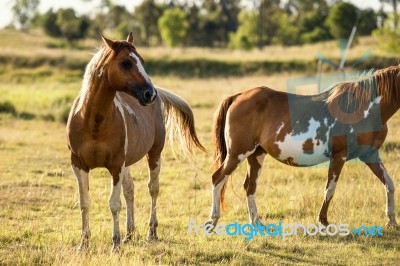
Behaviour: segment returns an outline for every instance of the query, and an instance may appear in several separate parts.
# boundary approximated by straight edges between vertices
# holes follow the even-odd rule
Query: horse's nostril
[[[144,97],[146,101],[147,101],[151,100],[152,96],[151,92],[150,91],[146,91],[144,94]]]

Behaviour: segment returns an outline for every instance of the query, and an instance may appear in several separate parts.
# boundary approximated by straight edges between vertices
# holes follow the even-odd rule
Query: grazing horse
[[[107,168],[112,177],[109,205],[113,220],[113,250],[117,251],[120,244],[119,213],[121,208],[120,194],[122,186],[124,197],[126,201],[126,221],[127,233],[124,242],[131,239],[134,231],[134,216],[133,211],[134,189],[129,167],[147,155],[149,174],[148,188],[151,198],[151,208],[147,240],[157,240],[157,234],[156,229],[158,225],[156,213],[156,202],[159,191],[159,182],[158,178],[161,164],[160,156],[164,146],[166,133],[166,127],[179,135],[186,152],[190,154],[194,145],[204,150],[198,139],[194,126],[194,120],[191,108],[183,99],[167,91],[154,87],[143,66],[143,60],[133,45],[133,40],[131,32],[126,41],[112,41],[102,36],[104,44],[87,65],[84,76],[80,93],[74,102],[70,112],[66,130],[68,145],[71,152],[71,165],[79,187],[80,203],[82,223],[82,238],[78,249],[82,249],[88,246],[90,236],[89,221],[89,210],[90,204],[88,175],[90,170],[99,167]]]
[[[242,161],[247,160],[247,171],[244,183],[244,188],[247,194],[247,201],[250,223],[257,224],[259,220],[255,199],[257,182],[266,154],[287,165],[302,167],[311,166],[329,161],[329,167],[324,199],[319,215],[319,220],[323,225],[328,225],[327,213],[344,163],[354,158],[358,158],[367,165],[383,184],[386,192],[386,214],[388,218],[387,226],[396,226],[394,193],[395,187],[392,180],[380,158],[379,149],[384,142],[387,134],[387,122],[400,107],[400,66],[392,66],[368,75],[358,82],[347,82],[341,83],[320,94],[308,96],[285,93],[265,87],[257,87],[229,97],[222,101],[215,114],[213,128],[214,154],[216,169],[212,176],[212,205],[209,223],[216,225],[220,215],[220,208],[224,206],[224,193],[227,179]]]

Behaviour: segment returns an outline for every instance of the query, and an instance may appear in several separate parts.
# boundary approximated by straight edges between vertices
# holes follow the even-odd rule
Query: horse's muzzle
[[[150,89],[146,90],[143,94],[143,99],[145,104],[143,105],[148,105],[152,104],[155,100],[157,96],[157,92],[155,88],[153,87]]]
[[[139,103],[143,106],[147,106],[152,104],[155,100],[157,96],[157,92],[153,85],[148,85],[144,87],[142,85],[141,87],[137,86],[133,87],[133,92],[134,96],[138,99]]]

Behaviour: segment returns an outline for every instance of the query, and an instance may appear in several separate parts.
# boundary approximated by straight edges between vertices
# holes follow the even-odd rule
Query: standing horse
[[[284,164],[295,166],[311,166],[329,161],[329,167],[324,199],[319,215],[319,220],[323,225],[328,225],[327,213],[344,163],[354,158],[358,158],[367,165],[383,184],[386,191],[386,213],[389,226],[396,226],[394,193],[395,187],[392,180],[380,158],[379,151],[387,135],[387,122],[400,107],[400,66],[393,66],[379,71],[358,82],[347,82],[339,84],[327,91],[314,96],[302,96],[273,90],[266,87],[258,87],[226,98],[220,105],[215,114],[213,129],[214,153],[216,165],[216,170],[212,176],[212,205],[209,224],[216,224],[220,216],[220,208],[224,203],[224,193],[227,179],[242,161],[247,159],[247,172],[244,183],[244,188],[247,194],[247,200],[250,222],[255,225],[259,220],[255,199],[257,183],[266,153]]]
[[[147,155],[149,174],[148,188],[151,198],[151,211],[149,223],[148,240],[157,240],[156,229],[158,225],[156,213],[156,202],[159,191],[159,184],[158,177],[161,164],[160,155],[164,147],[166,131],[165,124],[178,133],[189,154],[195,145],[203,150],[195,131],[193,115],[189,105],[181,98],[167,91],[154,87],[143,67],[143,60],[133,45],[133,40],[131,32],[126,41],[113,41],[103,37],[104,44],[87,65],[80,93],[72,106],[67,125],[67,135],[68,145],[71,152],[71,165],[79,186],[80,202],[82,225],[82,237],[79,249],[87,248],[89,242],[90,234],[88,217],[90,204],[88,175],[90,170],[99,167],[106,167],[112,176],[111,193],[109,204],[113,219],[113,250],[117,251],[120,244],[119,214],[121,207],[120,195],[122,186],[126,204],[126,218],[127,234],[124,241],[130,240],[134,231],[134,219],[133,208],[134,192],[129,167]]]

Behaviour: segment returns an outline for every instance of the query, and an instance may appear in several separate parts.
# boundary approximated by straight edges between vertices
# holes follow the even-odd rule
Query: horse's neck
[[[391,100],[384,97],[381,102],[380,109],[382,120],[383,124],[384,124],[397,112],[399,108],[395,106]]]
[[[82,116],[84,120],[85,125],[90,127],[90,128],[98,126],[101,124],[103,124],[109,120],[112,119],[112,115],[115,107],[114,106],[113,101],[116,93],[114,89],[111,87],[106,79],[102,79],[93,83],[86,96],[85,103],[81,111]]]

